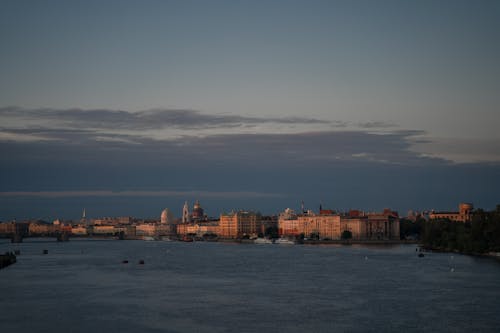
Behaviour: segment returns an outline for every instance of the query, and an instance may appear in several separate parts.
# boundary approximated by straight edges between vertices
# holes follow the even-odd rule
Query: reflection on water
[[[494,260],[444,253],[431,253],[422,258],[417,257],[414,246],[373,247],[357,246],[294,246],[167,242],[74,240],[64,243],[27,239],[23,244],[12,244],[0,239],[0,252],[17,249],[22,251],[16,264],[0,271],[0,332],[181,332],[284,332],[447,331],[496,331],[500,325],[498,314],[500,307],[500,264]]]

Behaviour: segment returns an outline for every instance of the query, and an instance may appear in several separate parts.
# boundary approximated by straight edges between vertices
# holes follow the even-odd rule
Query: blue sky
[[[75,218],[85,205],[90,216],[114,215],[155,216],[165,207],[181,210],[183,201],[200,199],[211,215],[234,208],[257,209],[270,214],[290,206],[296,208],[302,199],[312,209],[321,203],[332,208],[378,210],[388,206],[405,213],[407,209],[452,209],[461,201],[473,201],[477,206],[491,208],[500,201],[496,189],[500,183],[500,133],[497,129],[500,118],[500,3],[494,1],[46,1],[0,1],[0,172],[0,221],[16,217]]]

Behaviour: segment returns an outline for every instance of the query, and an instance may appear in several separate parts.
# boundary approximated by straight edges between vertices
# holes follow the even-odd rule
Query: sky
[[[317,210],[319,205],[342,211],[350,209],[377,211],[390,207],[405,215],[408,210],[456,210],[459,202],[473,202],[476,207],[491,209],[500,203],[500,62],[500,1],[359,1],[49,1],[0,0],[0,220],[78,218],[85,207],[88,217],[117,216],[158,217],[166,206],[180,217],[184,200],[192,205],[197,198],[210,216],[235,209],[256,210],[273,215],[288,207],[299,209],[302,200],[307,208]]]

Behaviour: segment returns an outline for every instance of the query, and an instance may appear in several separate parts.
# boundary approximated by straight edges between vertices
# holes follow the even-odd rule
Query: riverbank
[[[459,254],[466,255],[481,257],[493,258],[500,261],[500,252],[490,252],[482,253],[476,252],[460,251],[456,249],[445,248],[437,247],[433,247],[425,245],[419,245],[420,247],[426,251],[438,252],[445,253],[455,253]]]

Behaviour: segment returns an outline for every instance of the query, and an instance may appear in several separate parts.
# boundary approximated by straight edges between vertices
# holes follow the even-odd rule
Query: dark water
[[[21,253],[16,264],[0,271],[0,332],[290,332],[403,332],[498,332],[500,328],[500,263],[494,260],[458,255],[432,253],[417,259],[414,246],[377,247],[333,246],[240,245],[236,244],[127,241],[104,241],[72,240],[66,243],[28,240],[15,246],[1,239],[0,251],[20,249]],[[50,251],[46,256],[41,253],[43,249]],[[145,265],[137,264],[143,258]],[[120,263],[127,258],[128,264]]]

